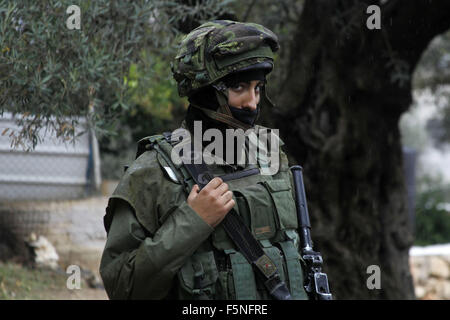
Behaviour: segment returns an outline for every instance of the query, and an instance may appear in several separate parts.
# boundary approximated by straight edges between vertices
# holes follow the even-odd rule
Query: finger
[[[194,185],[192,188],[188,197],[188,199],[192,200],[193,199],[197,196],[199,187],[197,186],[199,185]]]
[[[232,191],[229,191],[225,192],[222,196],[222,200],[224,204],[225,204],[230,201],[233,197],[233,193]]]
[[[229,188],[228,184],[224,183],[223,183],[217,187],[214,191],[215,194],[219,196],[221,196],[225,194],[229,189]]]
[[[231,199],[231,200],[227,202],[224,206],[224,208],[227,213],[234,207],[235,203],[234,199]]]
[[[223,181],[222,180],[220,177],[216,177],[212,179],[202,190],[205,190],[210,191],[215,189],[220,185],[221,185]]]

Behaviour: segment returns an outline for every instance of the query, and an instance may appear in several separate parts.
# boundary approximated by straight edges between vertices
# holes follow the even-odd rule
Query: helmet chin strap
[[[266,104],[271,108],[275,108],[275,105],[268,96],[267,93],[267,91],[264,85],[263,90],[263,95],[262,95],[264,99],[265,104]],[[259,114],[258,115],[259,117]]]
[[[227,115],[232,116],[232,114],[229,108],[228,103],[228,90],[226,86],[223,82],[219,82],[217,83],[212,85],[212,86],[215,90],[216,97],[219,104],[219,108],[220,113]]]

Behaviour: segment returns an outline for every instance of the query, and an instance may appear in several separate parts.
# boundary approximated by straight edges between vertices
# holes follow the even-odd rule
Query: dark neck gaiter
[[[226,140],[226,129],[231,129],[228,125],[222,122],[210,118],[198,108],[192,106],[192,104],[215,111],[217,110],[219,106],[215,92],[213,87],[207,87],[189,98],[191,104],[188,108],[185,119],[187,127],[193,137],[194,133],[194,121],[201,121],[202,125],[202,138],[205,131],[209,129],[218,129],[222,134],[224,146],[222,151],[224,160],[227,160],[227,150],[225,146]],[[202,141],[203,148],[204,148],[213,142],[211,141]],[[237,164],[237,153],[234,149],[234,157],[233,164]]]
[[[229,106],[229,108],[234,118],[242,122],[250,125],[253,126],[258,116],[259,110],[259,106],[254,110],[233,107]]]

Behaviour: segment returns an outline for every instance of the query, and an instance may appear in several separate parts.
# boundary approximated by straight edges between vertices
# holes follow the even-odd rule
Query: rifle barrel
[[[299,223],[300,237],[301,244],[303,249],[312,249],[312,242],[310,232],[311,227],[310,223],[308,210],[305,191],[303,180],[302,170],[302,166],[296,165],[291,167],[290,168],[294,179],[295,197],[296,209]]]

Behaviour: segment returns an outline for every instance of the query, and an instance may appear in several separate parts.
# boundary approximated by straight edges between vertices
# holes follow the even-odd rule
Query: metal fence
[[[12,149],[9,135],[0,136],[0,201],[9,200],[46,200],[73,199],[86,196],[99,188],[100,180],[100,165],[98,143],[92,130],[88,130],[86,133],[77,138],[76,143],[64,142],[57,139],[55,133],[42,134],[43,141],[36,146],[35,150],[27,152],[21,148]],[[6,113],[0,119],[0,133],[7,128],[11,130],[17,129],[13,116]],[[82,119],[76,131],[80,132],[86,124]]]

